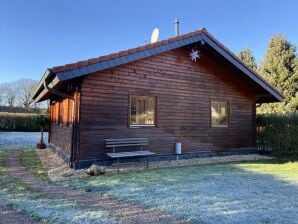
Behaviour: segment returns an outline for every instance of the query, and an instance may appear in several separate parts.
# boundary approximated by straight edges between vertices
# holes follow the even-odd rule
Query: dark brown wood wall
[[[73,101],[69,99],[58,99],[60,100],[55,100],[55,102],[52,101],[50,105],[50,126],[49,139],[49,143],[63,150],[66,154],[70,155],[71,151],[72,131],[72,117],[73,105]]]
[[[250,147],[255,145],[255,130],[254,125],[255,103],[251,87],[240,78],[243,74],[237,73],[215,57],[213,52],[207,49],[201,51],[201,58],[196,62],[191,61],[189,55],[190,49],[178,49],[135,62],[117,67],[113,69],[86,76],[82,82],[81,92],[80,123],[80,159],[99,158],[112,150],[105,148],[105,138],[148,137],[150,142],[149,149],[157,153],[174,153],[174,143],[180,139],[182,140],[183,153],[209,149],[216,150],[232,147]],[[157,127],[128,128],[129,94],[158,96]],[[210,113],[210,100],[219,100],[228,101],[230,105],[231,124],[229,128],[211,128]]]

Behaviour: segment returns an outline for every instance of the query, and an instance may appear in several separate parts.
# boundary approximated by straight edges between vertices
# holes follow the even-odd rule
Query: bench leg
[[[147,158],[147,162],[146,167],[148,170],[149,164],[149,155]]]

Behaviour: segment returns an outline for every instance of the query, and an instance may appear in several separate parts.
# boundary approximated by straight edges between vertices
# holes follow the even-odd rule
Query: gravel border
[[[87,176],[86,169],[76,170],[71,168],[55,153],[49,149],[37,149],[36,151],[42,163],[48,174],[49,179],[54,182],[68,179]],[[150,162],[149,165],[149,169],[165,168],[176,167],[180,167],[196,165],[209,164],[219,163],[234,162],[246,161],[269,160],[274,158],[257,154],[250,154],[248,155],[240,155],[224,156],[201,158],[187,159],[183,159],[166,161]],[[120,163],[119,170],[120,173],[127,172],[136,171],[140,171],[146,169],[146,162],[138,162],[134,163],[130,162],[131,163]],[[117,173],[117,163],[112,166],[106,166],[106,174],[113,174]]]
[[[36,149],[36,151],[43,165],[43,166],[47,173],[50,180],[54,182],[63,180],[74,177],[82,177],[87,176],[87,175],[84,169],[78,170],[73,169],[68,166],[58,155],[51,150],[47,148],[48,149]]]
[[[257,154],[252,154],[248,155],[240,155],[224,156],[208,157],[204,158],[184,159],[172,160],[166,161],[150,162],[149,165],[149,169],[167,168],[176,167],[181,167],[197,165],[212,164],[220,163],[233,162],[246,161],[269,160],[274,158],[272,157],[264,156]],[[146,169],[146,163],[141,162],[138,162],[134,163],[126,163],[120,164],[119,171],[121,172],[125,172],[142,170]],[[117,168],[115,163],[115,166],[108,167],[107,169],[107,173],[117,173]]]

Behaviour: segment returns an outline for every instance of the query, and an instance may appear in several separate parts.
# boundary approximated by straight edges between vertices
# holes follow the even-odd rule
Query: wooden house
[[[49,69],[44,74],[32,97],[36,101],[50,100],[50,116],[49,147],[56,151],[71,167],[78,168],[85,167],[96,161],[100,163],[111,160],[106,154],[113,151],[107,145],[107,139],[147,138],[150,143],[143,148],[155,153],[152,159],[169,157],[175,154],[175,143],[182,141],[182,156],[191,157],[205,155],[241,153],[254,151],[256,146],[256,104],[283,101],[283,95],[254,71],[247,66],[236,56],[204,29],[197,31],[116,53]],[[119,151],[138,150],[138,147],[122,147]]]

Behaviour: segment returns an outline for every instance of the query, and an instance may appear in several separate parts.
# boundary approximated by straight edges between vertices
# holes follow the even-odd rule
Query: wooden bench
[[[113,148],[113,153],[107,153],[107,157],[108,156],[114,159],[116,158],[118,162],[117,165],[117,171],[119,171],[119,166],[120,158],[137,157],[147,156],[147,161],[146,166],[148,169],[149,159],[150,156],[155,154],[155,153],[148,151],[143,151],[143,146],[149,145],[149,141],[148,138],[127,138],[125,139],[106,139],[106,148]],[[141,151],[136,151],[118,152],[114,152],[116,151],[115,149],[119,147],[132,147],[134,146],[140,146]]]

